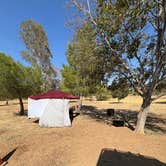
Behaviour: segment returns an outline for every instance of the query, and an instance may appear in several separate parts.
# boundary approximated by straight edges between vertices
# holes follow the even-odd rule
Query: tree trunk
[[[19,97],[20,110],[19,114],[22,115],[24,115],[24,107],[23,102],[21,97]]]
[[[80,96],[80,102],[79,100],[80,109],[82,107],[83,97],[84,96]]]
[[[6,105],[8,105],[9,104],[7,99],[6,101]]]
[[[139,114],[138,112],[137,120],[137,124],[135,130],[136,133],[144,134],[144,129],[146,121],[147,116],[149,109],[151,101],[149,97],[146,98],[146,96],[143,100],[143,101]]]

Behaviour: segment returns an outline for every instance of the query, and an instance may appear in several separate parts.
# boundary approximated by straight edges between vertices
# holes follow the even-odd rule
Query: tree
[[[41,25],[38,24],[32,20],[28,20],[21,23],[20,31],[21,37],[25,45],[27,50],[21,53],[23,58],[32,64],[32,66],[36,66],[41,68],[41,70],[43,78],[43,90],[45,91],[56,88],[57,85],[56,74],[57,76],[56,69],[51,63],[50,59],[52,58],[52,54],[49,48],[48,41],[47,37],[44,30]]]
[[[68,64],[64,65],[63,64],[63,69],[61,70],[62,78],[61,84],[60,88],[65,91],[68,92],[69,92],[76,95],[80,95],[81,92],[79,88],[79,80],[78,71],[76,67],[75,57],[76,59],[75,51],[74,47],[72,43],[69,43],[68,46],[66,53],[66,57],[67,57]]]
[[[106,100],[110,97],[110,93],[107,86],[105,85],[97,85],[95,88],[95,95],[97,100],[101,100],[102,102],[102,100]]]
[[[100,56],[101,52],[101,47],[99,51],[97,48],[95,51],[96,43],[95,34],[92,27],[90,26],[85,22],[75,33],[73,41],[68,44],[68,48],[66,54],[68,62],[68,64],[63,66],[62,73],[62,83],[61,88],[62,88],[77,95],[86,96],[91,94],[95,94],[97,89],[99,90],[98,86],[102,84],[101,80],[105,73],[101,72],[102,67],[104,68],[104,66],[102,66],[102,59],[101,61],[102,56]],[[97,78],[101,78],[100,80]],[[97,70],[95,69],[98,68]],[[99,53],[100,50],[100,54]]]
[[[3,99],[6,99],[11,98],[9,99],[17,98],[19,99],[20,107],[20,115],[24,115],[24,111],[23,98],[27,97],[33,94],[39,93],[41,90],[41,86],[42,82],[41,77],[41,73],[37,70],[29,67],[25,67],[19,63],[18,62],[14,62],[12,58],[9,56],[4,55],[6,54],[0,53],[0,88],[4,94],[0,93],[1,97],[3,97]]]
[[[71,94],[79,95],[80,91],[78,85],[79,83],[78,80],[79,82],[78,78],[77,71],[73,69],[73,68],[68,65],[63,65],[63,68],[61,72],[62,74],[62,80],[60,88],[65,91],[68,92],[73,93]]]
[[[165,68],[166,62],[166,37],[165,33],[166,29],[166,4],[165,0],[144,0],[140,1],[122,0],[111,1],[103,0],[92,1],[86,0],[87,1],[72,0],[72,4],[80,11],[82,18],[89,22],[90,25],[93,26],[99,44],[102,43],[107,51],[108,59],[117,63],[117,67],[114,67],[114,72],[120,74],[126,78],[137,93],[141,96],[143,100],[137,119],[137,124],[135,130],[138,133],[144,133],[144,128],[146,120],[150,105],[154,100],[166,94],[162,94],[155,98],[152,97],[153,93],[155,89],[161,82],[166,80],[166,72]],[[108,71],[105,73],[109,73],[109,69]],[[107,64],[106,60],[104,63]]]
[[[1,88],[0,93],[0,100],[4,101],[5,99],[6,101],[6,105],[10,104],[9,103],[9,100],[14,98],[8,93],[7,93],[6,89],[2,88]],[[2,82],[0,82],[0,83],[0,87],[4,87],[3,86]]]
[[[118,78],[115,78],[112,83],[110,87],[108,88],[111,90],[111,94],[113,98],[118,98],[118,103],[119,101],[120,100],[128,96],[129,92],[129,90],[128,83],[126,79],[122,77]]]

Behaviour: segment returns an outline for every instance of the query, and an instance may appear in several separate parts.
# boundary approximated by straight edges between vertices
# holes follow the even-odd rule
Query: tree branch
[[[142,92],[141,92],[139,88],[138,90],[138,87],[134,84],[133,83],[129,77],[124,73],[122,71],[122,75],[124,75],[130,83],[131,85],[137,93],[141,96],[143,96]]]
[[[141,83],[138,77],[135,75],[134,74],[127,64],[124,61],[119,54],[117,50],[113,49],[111,46],[111,44],[109,40],[101,28],[99,28],[97,23],[94,19],[91,13],[90,7],[89,0],[86,0],[87,6],[88,9],[86,9],[76,0],[72,0],[75,6],[85,14],[90,20],[90,22],[94,25],[98,32],[105,42],[106,42],[107,46],[113,55],[116,56],[117,61],[119,61],[119,64],[120,62],[122,68],[127,72],[128,72],[133,79],[140,85],[141,85]]]

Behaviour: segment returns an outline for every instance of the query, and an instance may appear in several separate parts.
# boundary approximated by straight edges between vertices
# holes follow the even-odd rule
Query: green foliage
[[[115,78],[112,83],[110,87],[112,97],[114,98],[118,98],[118,100],[120,100],[128,96],[129,92],[129,89],[128,84],[125,78],[119,77],[121,78]]]
[[[40,92],[41,83],[41,73],[38,71],[34,69],[29,67],[25,67],[19,63],[18,62],[14,62],[12,58],[2,53],[0,53],[0,81],[1,89],[2,89],[8,93],[10,94],[8,95],[14,98],[21,96],[22,97],[27,97],[30,95]]]
[[[161,82],[156,88],[154,92],[154,94],[158,95],[159,94],[166,92],[166,82]]]
[[[68,48],[66,54],[68,62],[68,65],[64,65],[62,71],[61,70],[62,76],[61,88],[65,91],[71,92],[74,94],[85,96],[91,95],[96,93],[96,88],[94,88],[98,85],[101,85],[101,80],[105,79],[104,78],[104,74],[101,72],[103,65],[102,67],[102,62],[104,62],[100,59],[104,57],[101,56],[102,52],[102,47],[99,49],[95,49],[97,48],[95,36],[95,32],[94,32],[92,27],[85,22],[82,27],[79,28],[76,32],[74,36],[74,38],[72,42],[68,44]]]
[[[93,27],[93,29],[96,34],[96,41],[98,46],[103,46],[105,54],[101,54],[101,64],[104,64],[101,71],[105,74],[104,76],[109,78],[112,73],[116,76],[119,75],[127,79],[134,91],[141,96],[143,100],[137,122],[136,131],[142,133],[144,128],[147,114],[144,117],[143,111],[147,111],[152,101],[165,94],[166,93],[160,94],[157,98],[152,98],[156,87],[160,89],[162,87],[161,82],[166,80],[166,74],[165,70],[166,62],[166,34],[165,36],[166,28],[166,5],[165,0],[161,0],[157,1],[153,0],[114,0],[97,0],[93,1],[87,0],[74,0],[72,3],[80,13],[81,21],[83,20],[82,25],[86,22]],[[118,86],[115,87],[113,96],[119,96],[119,99],[123,97],[121,91],[123,87],[117,91]],[[113,68],[113,72],[109,70]],[[116,85],[116,80],[114,84]],[[113,65],[112,67],[108,66]]]
[[[45,91],[55,88],[56,88],[57,84],[56,75],[57,75],[55,67],[51,64],[50,59],[52,58],[52,54],[49,48],[48,41],[47,37],[44,30],[41,25],[38,24],[32,20],[28,20],[21,23],[20,31],[21,37],[27,49],[26,51],[22,51],[22,57],[26,60],[32,64],[32,66],[36,66],[41,69],[41,71],[43,79],[43,84],[42,88],[44,92]]]
[[[14,62],[12,58],[9,56],[4,55],[6,54],[0,53],[0,90],[1,88],[0,97],[2,99],[10,99],[17,98],[21,100],[33,94],[35,94],[41,91],[41,86],[42,82],[41,77],[41,73],[37,70],[29,67],[25,67],[19,63],[18,62]]]
[[[78,89],[79,88],[78,85],[78,78],[76,70],[75,70],[71,67],[68,66],[70,65],[63,65],[63,70],[61,72],[63,80],[61,83],[61,86],[60,86],[63,91],[70,92],[73,94],[77,94],[79,92]]]
[[[102,85],[103,86],[99,85],[97,86],[96,86],[95,90],[96,88],[96,94],[95,95],[97,100],[106,100],[110,97],[110,93],[107,88],[108,87],[106,87]]]

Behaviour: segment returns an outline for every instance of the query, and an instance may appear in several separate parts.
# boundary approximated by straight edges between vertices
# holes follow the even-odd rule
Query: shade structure
[[[50,99],[45,99],[33,100],[35,99],[28,98],[28,118],[40,118],[42,115],[45,109],[48,104]]]
[[[69,100],[67,99],[51,99],[53,100],[49,100],[49,102],[45,108],[41,116],[39,121],[39,125],[45,127],[58,127],[71,126],[71,122],[69,116]]]
[[[75,96],[71,94],[64,92],[63,92],[59,90],[51,90],[51,91],[37,95],[33,96],[30,96],[30,98],[35,100],[42,99],[79,99],[79,97],[77,96]]]
[[[79,99],[79,97],[71,95],[71,94],[63,92],[59,90],[52,90],[54,91],[49,91],[49,92],[34,96],[30,96],[28,99],[28,117],[31,118],[39,118],[39,124],[40,126],[49,127],[58,127],[71,126],[71,122],[69,116],[69,103],[70,99]]]

